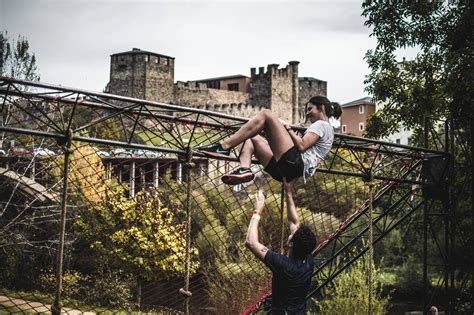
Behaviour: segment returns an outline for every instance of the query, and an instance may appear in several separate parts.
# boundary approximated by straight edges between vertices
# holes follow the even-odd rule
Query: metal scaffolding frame
[[[191,164],[193,157],[207,157],[194,148],[209,141],[209,134],[203,136],[206,132],[219,131],[218,137],[211,138],[215,141],[229,136],[249,119],[210,111],[125,97],[3,77],[0,77],[0,113],[4,114],[0,132],[53,139],[64,149],[64,175],[59,249],[56,299],[52,309],[57,314],[61,309],[62,260],[64,241],[64,227],[66,223],[67,185],[68,160],[70,144],[76,142],[132,149],[139,149],[175,155],[185,163]],[[373,225],[373,245],[382,239],[385,235],[408,219],[417,210],[424,208],[424,243],[423,276],[427,295],[428,272],[427,249],[430,209],[434,203],[430,198],[420,198],[416,193],[422,189],[430,189],[438,185],[438,179],[423,171],[423,165],[427,160],[444,159],[452,161],[445,166],[453,170],[454,128],[446,128],[444,141],[446,145],[444,150],[428,148],[429,129],[427,124],[425,136],[426,148],[421,148],[345,135],[337,134],[329,157],[316,172],[379,182],[373,201],[374,210]],[[367,200],[358,211],[345,220],[338,230],[320,244],[315,252],[315,278],[318,284],[313,286],[308,297],[316,295],[340,273],[367,252],[369,235],[368,210],[370,206]],[[444,200],[445,236],[445,247],[449,248],[455,240],[455,201],[453,188],[447,188],[450,192]],[[120,139],[92,137],[84,133],[113,119],[121,122]],[[450,255],[446,252],[444,285],[448,296],[448,310],[453,311],[453,296],[449,294],[454,288],[454,272],[455,262],[450,261]],[[35,128],[27,128],[8,124],[10,114],[14,111],[35,122]],[[161,145],[138,144],[133,140],[138,130],[146,132],[161,140]],[[94,119],[74,128],[72,122],[79,109],[86,109],[95,113]],[[183,294],[190,296],[188,279],[183,288]],[[237,148],[229,161],[236,161],[239,153]],[[423,299],[423,310],[427,308],[430,297]],[[155,124],[150,128],[143,120],[150,120]],[[190,189],[190,176],[187,176],[188,198]],[[57,114],[53,119],[48,107]],[[299,132],[303,132],[304,128],[293,126]],[[181,126],[190,126],[187,133]],[[188,297],[185,312],[189,313]],[[189,212],[186,220],[191,226]],[[454,182],[451,176],[448,183]],[[190,202],[186,202],[188,211]],[[283,198],[280,205],[283,210]]]

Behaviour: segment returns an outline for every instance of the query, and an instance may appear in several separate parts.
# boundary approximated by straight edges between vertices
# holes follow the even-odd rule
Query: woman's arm
[[[302,138],[297,135],[291,128],[289,125],[284,125],[287,130],[295,146],[299,152],[303,152],[305,151],[316,143],[320,138],[320,136],[315,133],[311,132],[306,133]]]
[[[282,179],[284,180],[286,196],[287,204],[287,216],[290,232],[290,233],[294,233],[299,227],[300,223],[298,215],[296,211],[296,207],[293,199],[293,195],[292,194],[295,181],[295,180],[289,183],[286,182],[286,179]]]

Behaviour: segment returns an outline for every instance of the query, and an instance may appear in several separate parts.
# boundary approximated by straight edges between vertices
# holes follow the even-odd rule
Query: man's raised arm
[[[255,210],[250,222],[249,225],[246,238],[246,245],[252,252],[257,258],[263,261],[265,256],[268,251],[268,248],[261,244],[258,239],[258,226],[261,214],[263,210],[265,199],[263,192],[259,191],[256,198]]]

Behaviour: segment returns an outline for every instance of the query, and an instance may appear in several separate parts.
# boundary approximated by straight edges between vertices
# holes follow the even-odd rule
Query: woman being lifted
[[[340,118],[341,110],[339,103],[330,102],[325,96],[314,96],[308,102],[305,109],[306,117],[311,123],[302,137],[298,136],[287,123],[283,123],[276,115],[269,110],[262,111],[242,126],[238,131],[225,141],[200,148],[198,149],[211,156],[226,156],[230,155],[230,149],[244,142],[240,156],[240,167],[234,171],[222,177],[222,181],[229,185],[235,185],[253,180],[254,176],[250,168],[253,153],[260,163],[264,166],[264,170],[277,180],[283,182],[284,177],[288,183],[300,177],[306,178],[313,175],[318,164],[323,161],[331,148],[334,138],[333,128],[329,123],[329,117]],[[260,134],[264,132],[267,141]]]

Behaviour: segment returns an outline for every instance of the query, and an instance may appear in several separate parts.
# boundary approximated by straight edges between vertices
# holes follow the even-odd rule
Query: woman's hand
[[[265,197],[262,191],[260,189],[256,194],[255,209],[255,213],[261,215],[262,212],[264,207],[265,201]]]
[[[279,119],[282,124],[284,127],[284,128],[288,130],[291,126],[290,123],[282,119]]]
[[[296,181],[296,179],[292,180],[291,182],[287,182],[285,177],[284,179],[283,177],[283,180],[286,192],[288,193],[292,193],[294,185],[295,185]]]

